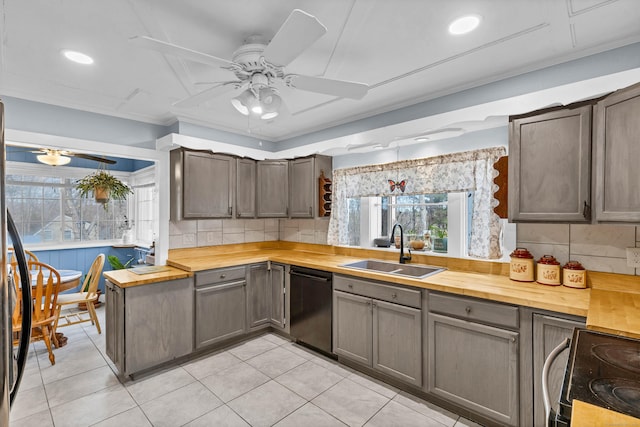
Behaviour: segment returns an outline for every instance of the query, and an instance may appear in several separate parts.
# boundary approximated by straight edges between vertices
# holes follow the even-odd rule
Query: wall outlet
[[[636,268],[640,268],[640,248],[636,247],[631,247],[633,248],[626,248],[627,260],[627,266],[629,267]]]

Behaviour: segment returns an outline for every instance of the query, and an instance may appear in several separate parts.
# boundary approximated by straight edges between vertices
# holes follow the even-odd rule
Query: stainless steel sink
[[[342,267],[379,272],[416,278],[423,278],[440,272],[445,270],[445,268],[432,266],[409,264],[402,264],[369,259],[341,265]]]

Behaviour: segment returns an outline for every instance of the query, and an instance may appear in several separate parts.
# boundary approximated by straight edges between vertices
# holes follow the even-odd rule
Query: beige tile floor
[[[274,334],[266,334],[223,351],[134,380],[119,381],[115,368],[105,353],[105,340],[89,322],[61,329],[69,339],[67,346],[55,350],[56,364],[51,367],[43,342],[32,344],[27,366],[17,399],[11,411],[11,427],[127,426],[204,426],[229,427],[242,426],[313,427],[352,426],[385,427],[393,426],[448,427],[478,426],[476,424],[302,348]],[[104,327],[104,305],[97,310]]]

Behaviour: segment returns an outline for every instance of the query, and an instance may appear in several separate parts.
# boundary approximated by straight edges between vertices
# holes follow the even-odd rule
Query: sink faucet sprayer
[[[405,264],[406,262],[411,260],[411,251],[412,250],[408,249],[409,253],[409,255],[405,257],[403,249],[404,243],[403,229],[401,225],[397,223],[393,226],[390,238],[390,242],[394,241],[394,236],[396,228],[397,226],[400,230],[400,256],[399,261],[401,264]]]

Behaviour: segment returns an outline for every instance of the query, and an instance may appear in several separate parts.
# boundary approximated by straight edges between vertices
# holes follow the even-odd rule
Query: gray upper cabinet
[[[257,162],[257,183],[256,187],[257,217],[288,217],[288,212],[289,177],[288,174],[289,166],[287,160],[266,160]]]
[[[326,178],[331,178],[332,166],[332,157],[317,155],[315,156],[290,160],[290,183],[289,210],[291,218],[313,218],[319,215],[318,209],[319,197],[319,178],[322,170]]]
[[[316,186],[316,180],[314,180],[314,171],[315,159],[311,157],[290,160],[290,216],[293,218],[312,218],[314,215],[313,209],[314,205],[314,190]]]
[[[236,217],[241,218],[253,218],[256,214],[256,161],[249,159],[238,159],[236,166]]]
[[[533,403],[534,419],[533,425],[544,425],[545,418],[543,402],[542,385],[542,373],[545,360],[552,350],[566,338],[571,338],[574,328],[579,328],[585,326],[583,321],[573,320],[541,314],[533,314],[533,337],[532,341],[534,394]],[[558,401],[567,364],[569,353],[568,348],[555,359],[549,370],[549,395],[554,411],[558,411]]]
[[[170,155],[171,161],[172,176],[170,189],[171,195],[171,220],[207,218],[228,218],[232,216],[235,181],[235,167],[236,161],[234,157],[209,153],[201,151],[173,150]]]
[[[606,97],[597,104],[595,116],[595,214],[597,221],[610,222],[629,222],[640,223],[640,192],[637,187],[640,180],[640,145],[638,138],[640,131],[640,83],[628,88],[620,90]]]
[[[509,154],[509,183],[508,190],[509,220],[516,222],[589,222],[591,218],[591,127],[592,113],[592,104],[570,107],[510,119]],[[640,172],[636,172],[636,178],[640,178]]]

